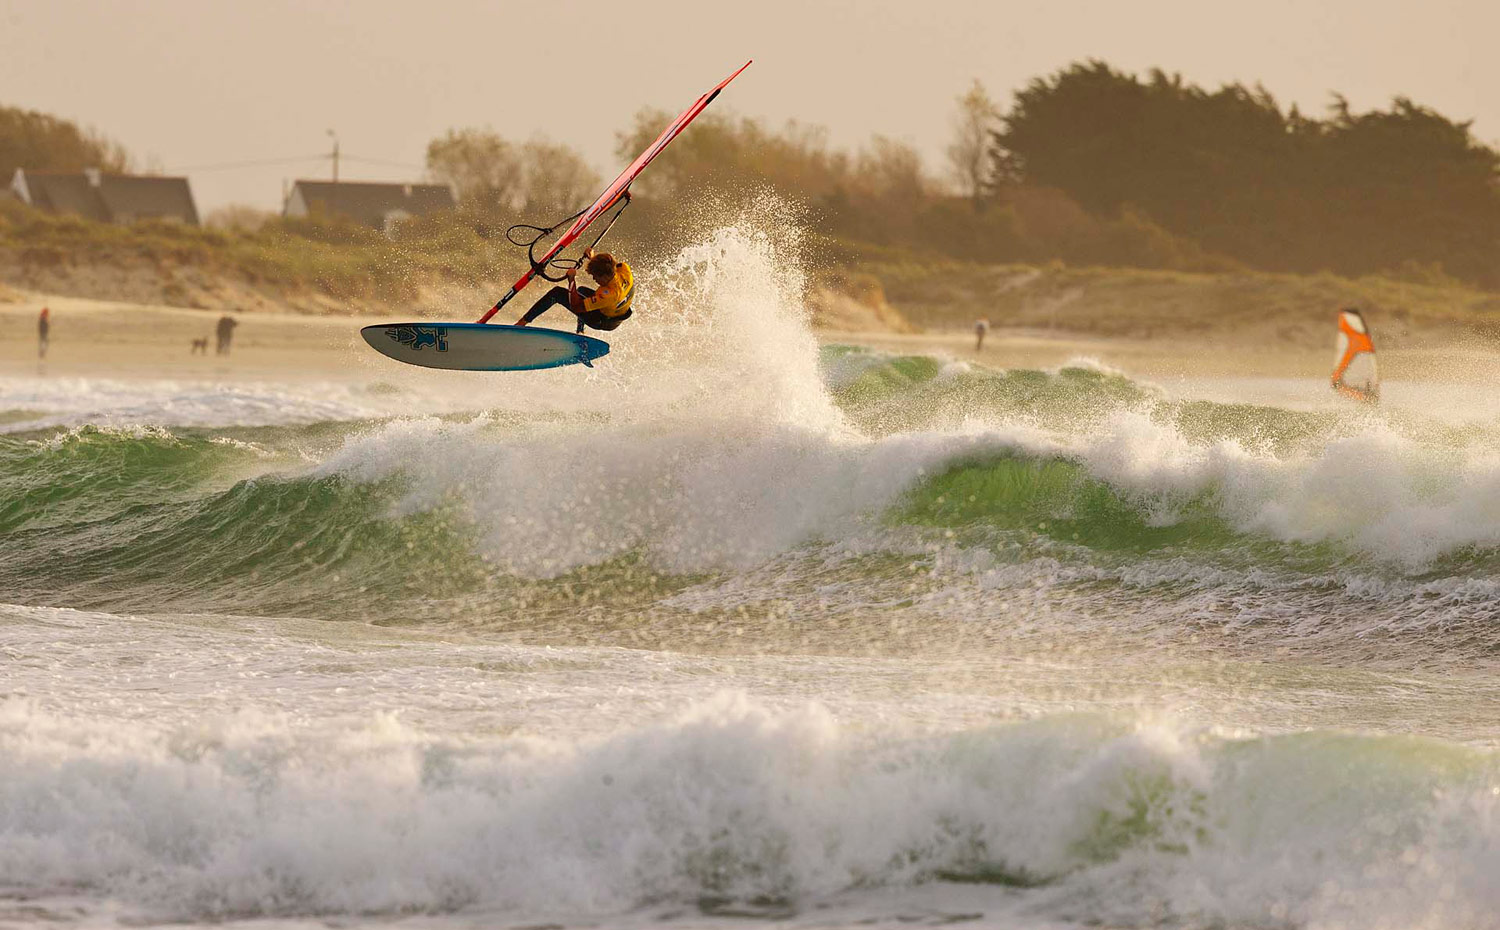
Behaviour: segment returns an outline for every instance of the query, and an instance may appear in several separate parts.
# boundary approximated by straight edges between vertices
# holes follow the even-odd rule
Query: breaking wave
[[[509,915],[574,921],[640,910],[790,917],[878,889],[946,882],[1032,891],[1019,915],[1111,926],[1264,926],[1481,928],[1500,906],[1493,878],[1500,866],[1500,772],[1492,755],[1416,739],[1323,734],[1241,737],[1091,716],[1064,717],[955,733],[894,737],[857,733],[816,708],[778,713],[741,696],[725,695],[660,723],[572,743],[538,736],[456,741],[431,738],[387,716],[330,731],[252,714],[212,717],[189,729],[88,726],[12,699],[0,707],[0,871],[12,885],[81,888],[115,897],[154,920],[504,911]],[[1001,913],[1018,907],[999,892],[987,904]]]

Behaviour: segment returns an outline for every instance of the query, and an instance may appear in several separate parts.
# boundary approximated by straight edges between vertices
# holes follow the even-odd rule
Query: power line
[[[255,167],[263,167],[292,164],[318,160],[324,160],[328,158],[327,154],[316,155],[212,164],[164,168],[163,172],[199,172],[221,170],[231,170]]]
[[[332,156],[328,153],[314,155],[187,166],[177,166],[161,169],[165,173],[180,173],[230,170],[287,165],[318,161],[328,161]],[[339,160],[376,166],[391,167],[420,171],[426,171],[426,166],[403,162],[339,154]]]
[[[358,156],[343,155],[342,158],[347,161],[380,166],[405,168],[415,170],[426,170],[426,166],[394,161],[367,158]]]

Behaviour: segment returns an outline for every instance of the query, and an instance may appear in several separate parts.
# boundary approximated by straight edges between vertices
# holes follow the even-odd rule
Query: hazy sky
[[[1023,0],[792,0],[587,2],[464,0],[325,2],[303,0],[0,0],[0,103],[44,110],[93,126],[168,169],[314,155],[330,148],[327,129],[337,129],[344,154],[392,164],[343,163],[343,178],[410,179],[419,174],[427,141],[454,125],[490,125],[519,139],[539,132],[577,146],[608,176],[615,172],[614,135],[642,105],[679,109],[749,57],[757,61],[714,106],[780,121],[790,118],[827,127],[835,144],[854,146],[876,132],[913,142],[938,170],[956,95],[978,77],[1003,104],[1026,80],[1092,56],[1135,71],[1158,65],[1201,84],[1259,80],[1280,99],[1320,112],[1332,90],[1344,91],[1358,109],[1380,105],[1403,93],[1457,118],[1472,119],[1482,140],[1500,139],[1500,57],[1493,53],[1500,26],[1500,4],[1489,0],[1269,0],[1226,3],[1213,0]],[[283,179],[327,176],[327,161],[187,173],[203,211],[230,202],[279,207]]]

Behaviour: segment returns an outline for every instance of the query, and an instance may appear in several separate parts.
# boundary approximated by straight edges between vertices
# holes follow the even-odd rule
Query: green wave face
[[[443,503],[404,514],[399,505],[412,483],[401,475],[372,481],[307,471],[358,426],[243,430],[81,429],[0,438],[0,537],[8,558],[0,559],[0,588],[12,602],[129,612],[172,611],[304,616],[407,624],[457,615],[478,618],[522,608],[544,611],[571,608],[612,591],[626,594],[633,586],[656,592],[656,575],[630,558],[541,584],[497,572],[477,549],[473,517]]]
[[[1128,493],[1090,475],[1085,465],[1065,458],[1039,458],[1022,455],[1005,455],[958,463],[913,489],[886,517],[894,524],[926,528],[933,536],[970,547],[1012,552],[1013,557],[1043,557],[1110,569],[1150,560],[1190,559],[1195,565],[1249,571],[1264,568],[1323,576],[1346,571],[1382,571],[1382,560],[1330,543],[1283,542],[1239,531],[1221,515],[1220,493],[1215,487],[1188,494],[1143,495]],[[1494,553],[1466,553],[1442,559],[1428,574],[1444,575],[1476,569],[1476,563],[1500,566]]]
[[[1215,515],[1211,494],[1187,499],[1177,505],[1171,525],[1153,526],[1150,512],[1139,502],[1130,500],[1104,482],[1091,478],[1083,466],[1065,459],[1041,459],[1016,455],[958,463],[914,489],[893,516],[903,522],[949,529],[979,527],[1029,534],[1097,549],[1153,550],[1168,546],[1220,546],[1233,542],[1237,536]]]
[[[1033,442],[1000,453],[956,458],[912,487],[887,521],[959,532],[970,541],[996,531],[1009,543],[1080,547],[1099,555],[1158,557],[1185,552],[1206,561],[1325,572],[1354,568],[1379,571],[1399,562],[1407,575],[1443,577],[1500,569],[1500,540],[1479,531],[1413,558],[1403,555],[1400,530],[1390,529],[1395,545],[1383,553],[1372,529],[1411,520],[1413,538],[1429,531],[1416,521],[1440,521],[1443,510],[1463,514],[1466,496],[1481,510],[1500,505],[1500,476],[1488,462],[1500,453],[1500,431],[1485,425],[1458,425],[1399,411],[1299,410],[1252,404],[1169,399],[1162,391],[1114,372],[1084,365],[1055,371],[1000,371],[916,357],[886,357],[858,350],[825,351],[824,365],[843,410],[868,434],[878,436],[927,431],[1023,428],[1051,440],[1050,451]],[[1247,499],[1271,511],[1278,491],[1292,495],[1286,507],[1325,511],[1326,527],[1267,532],[1245,514]],[[1201,479],[1172,480],[1182,464],[1159,458],[1164,453],[1195,460],[1224,459],[1231,464]],[[1160,472],[1143,483],[1118,483],[1107,476],[1120,464],[1112,459],[1139,459],[1140,470]],[[1157,432],[1132,449],[1120,431],[1123,417]],[[1266,488],[1246,490],[1232,466],[1240,461]],[[1100,449],[1101,437],[1121,442],[1119,449]],[[1173,450],[1149,448],[1164,437]]]
[[[278,470],[307,468],[298,451],[326,440],[325,429],[272,429],[229,431],[110,430],[87,427],[70,431],[0,438],[0,532],[10,557],[0,562],[0,586],[21,601],[146,611],[167,604],[183,608],[281,612],[316,603],[337,604],[364,591],[378,596],[400,588],[407,573],[390,569],[401,560],[422,558],[425,571],[444,578],[454,570],[439,554],[454,547],[439,514],[404,520],[389,520],[390,491],[379,485],[362,485],[339,478],[289,477]]]
[[[185,442],[161,429],[113,430],[87,427],[43,437],[0,437],[0,530],[7,533],[74,519],[100,516],[111,507],[126,507],[133,503],[148,503],[189,493],[237,456],[230,445],[215,445],[207,441]]]
[[[999,371],[949,363],[928,357],[889,357],[853,352],[825,354],[824,363],[839,405],[870,434],[883,435],[925,429],[953,428],[976,418],[987,420],[1014,419],[1078,429],[1120,410],[1138,408],[1158,400],[1160,393],[1117,374],[1089,367],[1069,367],[1053,373],[1031,370]]]
[[[1327,597],[1361,577],[1389,589],[1371,611],[1395,618],[1400,597],[1417,597],[1480,622],[1484,593],[1444,593],[1472,577],[1500,573],[1500,545],[1484,537],[1482,514],[1500,482],[1476,471],[1500,444],[1493,430],[1439,426],[1393,415],[1376,424],[1331,413],[1166,398],[1160,390],[1095,367],[1006,372],[835,348],[824,352],[825,376],[844,414],[866,437],[852,444],[799,433],[723,437],[690,451],[652,432],[599,420],[549,420],[540,430],[503,415],[478,432],[382,451],[380,432],[401,421],[234,429],[55,429],[0,437],[0,588],[12,602],[121,611],[175,610],[542,629],[604,630],[629,643],[664,615],[691,627],[693,615],[738,619],[767,628],[798,616],[900,611],[956,584],[947,567],[956,548],[994,565],[1060,565],[1045,583],[1060,597],[1107,597],[1115,607],[1182,592],[1188,575],[1228,571],[1252,600],[1271,588]],[[596,524],[567,515],[555,533],[620,537],[599,556],[539,577],[505,568],[507,548],[528,543],[497,528],[496,515],[475,488],[506,488],[505,469],[550,469],[547,443],[611,428],[604,461],[652,455],[639,475],[608,476],[599,493],[625,499]],[[677,498],[691,492],[719,518],[776,539],[777,547],[748,564],[681,564]],[[1402,520],[1448,521],[1471,512],[1478,530],[1399,563],[1377,545]],[[844,509],[784,534],[775,524],[824,505],[820,497],[780,512],[777,498],[819,480]],[[1369,503],[1364,486],[1406,494],[1405,510],[1373,511],[1344,527],[1338,521]],[[1364,468],[1381,455],[1380,468],[1352,493],[1342,492],[1337,467]],[[445,480],[438,465],[476,450],[484,456]],[[714,459],[721,448],[750,455],[748,467]],[[824,480],[836,468],[849,468],[849,482]],[[715,497],[716,481],[743,498]],[[1292,526],[1280,529],[1256,507]],[[853,590],[831,600],[815,592]],[[864,484],[887,489],[859,497]]]

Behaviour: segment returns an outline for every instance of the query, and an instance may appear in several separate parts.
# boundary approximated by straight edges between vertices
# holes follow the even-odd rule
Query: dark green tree
[[[1057,189],[1105,219],[1133,213],[1210,250],[1262,268],[1301,271],[1328,269],[1355,274],[1399,268],[1409,263],[1435,265],[1472,282],[1496,287],[1500,223],[1496,152],[1475,141],[1469,127],[1400,97],[1387,110],[1355,115],[1338,96],[1326,120],[1309,119],[1293,108],[1285,112],[1264,88],[1232,84],[1210,92],[1157,69],[1143,79],[1093,60],[1034,81],[1017,94],[990,151],[995,176],[1009,183]]]
[[[43,113],[12,107],[0,106],[0,185],[8,185],[17,167],[38,170],[80,170],[86,168],[97,168],[107,172],[115,173],[127,171],[131,161],[122,146],[90,130],[82,129],[73,122]]]

